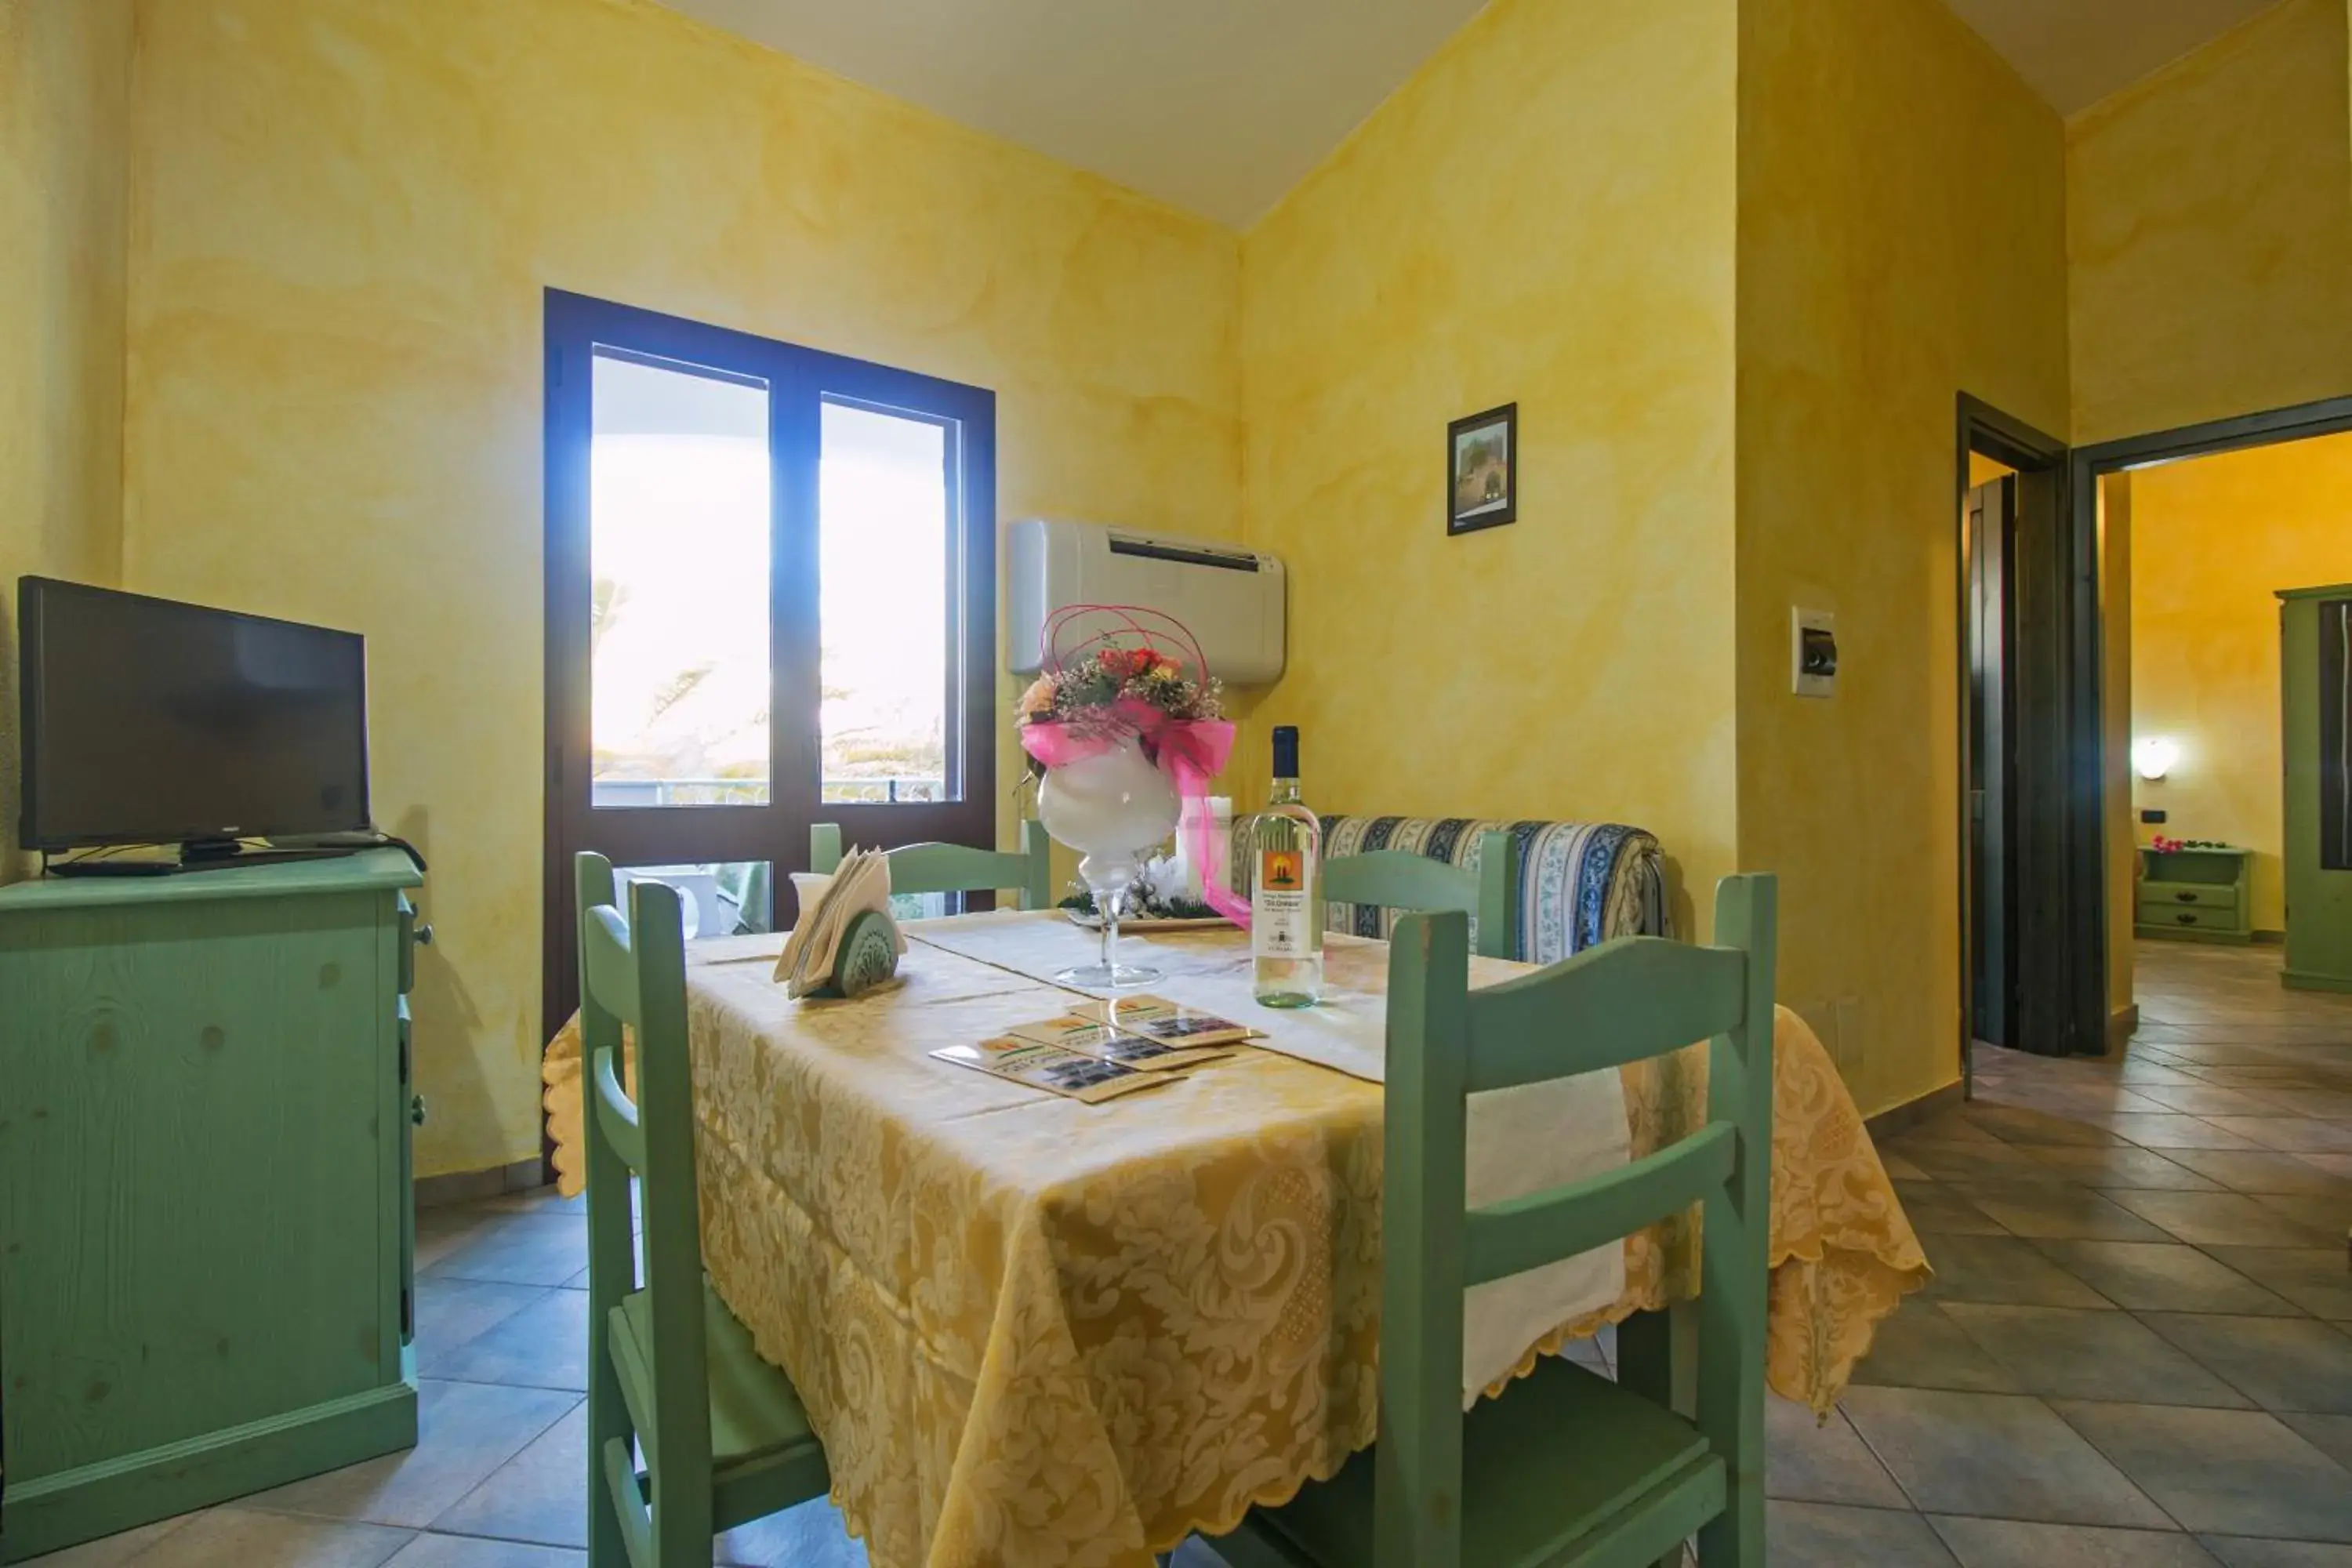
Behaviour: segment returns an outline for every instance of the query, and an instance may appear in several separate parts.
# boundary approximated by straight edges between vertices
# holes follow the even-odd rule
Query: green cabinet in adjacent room
[[[0,888],[0,1558],[11,1562],[414,1444],[417,1402],[409,1333],[414,1306],[407,988],[415,924],[406,894],[422,881],[403,852],[378,849],[353,856],[154,878],[47,879]]]
[[[2352,584],[2281,592],[2284,794],[2284,865],[2286,909],[2284,983],[2292,987],[2352,992]]]
[[[2142,847],[2143,874],[2137,889],[2135,930],[2137,935],[2241,943],[2252,941],[2250,880],[2252,852],[2245,848],[2204,847],[2168,850]]]

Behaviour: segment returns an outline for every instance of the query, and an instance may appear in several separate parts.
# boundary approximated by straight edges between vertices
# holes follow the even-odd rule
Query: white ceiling
[[[2063,115],[2071,116],[2189,52],[2266,8],[2275,0],[1946,0],[1949,6],[1996,48],[2031,86]]]
[[[1189,210],[1239,227],[1256,220],[1484,5],[1486,0],[662,0],[673,8]]]
[[[662,0],[670,7],[1236,228],[1253,223],[1482,7],[1486,0]],[[2072,115],[2272,5],[2274,0],[1947,0],[2057,110]]]

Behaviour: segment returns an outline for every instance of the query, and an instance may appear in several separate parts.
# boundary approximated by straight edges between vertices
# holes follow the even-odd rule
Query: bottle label
[[[1302,848],[1261,850],[1251,895],[1253,958],[1296,959],[1311,956],[1314,948],[1311,912],[1312,852]]]

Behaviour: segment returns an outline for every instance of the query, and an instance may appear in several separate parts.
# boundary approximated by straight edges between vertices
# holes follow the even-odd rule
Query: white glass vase
[[[1160,980],[1159,970],[1119,963],[1117,959],[1118,926],[1146,853],[1167,839],[1177,825],[1181,805],[1171,779],[1144,756],[1139,741],[1130,736],[1097,754],[1047,769],[1038,793],[1038,817],[1053,838],[1081,853],[1079,872],[1094,897],[1101,931],[1100,961],[1060,973],[1060,983],[1095,989],[1141,986]]]

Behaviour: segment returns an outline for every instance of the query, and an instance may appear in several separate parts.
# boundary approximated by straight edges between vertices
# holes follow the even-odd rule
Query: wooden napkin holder
[[[852,917],[835,951],[832,978],[809,994],[824,997],[854,998],[891,980],[897,973],[899,942],[895,924],[887,913],[867,909]]]

